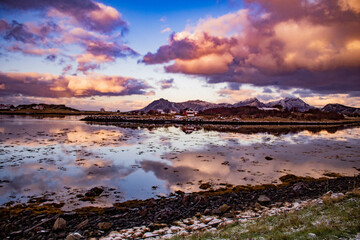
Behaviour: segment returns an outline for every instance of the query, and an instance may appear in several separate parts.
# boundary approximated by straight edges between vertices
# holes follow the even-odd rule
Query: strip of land
[[[314,126],[317,125],[360,125],[360,120],[343,120],[337,121],[333,120],[329,121],[293,121],[284,119],[275,121],[273,120],[267,120],[259,119],[251,121],[247,120],[213,120],[198,118],[170,119],[172,118],[137,118],[114,115],[104,116],[95,115],[91,116],[88,116],[82,119],[82,121],[93,122],[99,122],[122,123],[131,123],[154,124],[179,124],[186,125],[190,124],[195,125],[202,125],[206,124],[213,125],[251,125],[268,125],[272,126],[285,125],[297,125],[295,126],[310,125]]]

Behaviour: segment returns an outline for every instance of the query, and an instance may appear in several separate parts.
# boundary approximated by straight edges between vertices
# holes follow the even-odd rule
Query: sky
[[[125,1],[103,0],[0,0],[0,103],[17,105],[21,104],[42,103],[62,104],[82,110],[97,110],[101,109],[126,111],[143,108],[152,101],[162,98],[177,102],[197,99],[217,103],[233,103],[255,97],[264,102],[297,96],[313,106],[321,107],[328,103],[338,103],[360,108],[360,0],[194,0],[173,1],[157,0],[153,1],[139,0]]]

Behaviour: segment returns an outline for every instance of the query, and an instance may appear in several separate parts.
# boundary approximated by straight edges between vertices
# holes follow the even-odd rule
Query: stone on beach
[[[65,220],[62,218],[57,218],[53,226],[53,230],[62,230],[66,228],[66,220]]]

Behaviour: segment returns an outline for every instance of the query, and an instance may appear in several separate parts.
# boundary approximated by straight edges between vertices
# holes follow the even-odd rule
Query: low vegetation
[[[360,231],[360,191],[355,189],[352,193],[336,200],[333,200],[325,196],[323,200],[324,204],[312,206],[297,211],[292,213],[285,213],[273,216],[268,216],[264,217],[244,223],[236,223],[213,232],[204,232],[196,233],[190,236],[183,237],[179,236],[172,238],[173,240],[190,239],[280,239],[335,239],[342,238],[348,239],[357,235]]]
[[[262,119],[272,117],[270,118],[275,118],[297,120],[313,121],[316,120],[340,120],[345,119],[343,115],[333,112],[324,112],[318,109],[310,110],[306,112],[299,112],[294,109],[289,111],[287,110],[282,111],[272,110],[265,111],[261,110],[256,107],[246,106],[241,107],[227,108],[226,107],[209,109],[202,111],[201,115],[209,116],[220,115],[224,117],[237,117],[242,119],[247,118]]]

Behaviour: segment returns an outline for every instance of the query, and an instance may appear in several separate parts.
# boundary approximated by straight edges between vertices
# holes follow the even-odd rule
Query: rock
[[[66,228],[66,220],[65,220],[62,218],[57,218],[53,226],[53,230],[62,230]]]
[[[228,218],[234,218],[234,214],[230,212],[229,213],[225,213],[224,212],[223,217]]]
[[[13,237],[21,234],[22,232],[22,230],[18,230],[20,231],[15,231],[10,233],[10,236]]]
[[[312,238],[318,236],[316,234],[312,233],[308,233],[308,236]]]
[[[188,206],[191,198],[192,197],[188,194],[184,195],[184,197],[182,199],[182,201],[183,205]]]
[[[75,228],[78,229],[83,229],[89,224],[89,220],[87,219],[78,224]]]
[[[269,161],[272,160],[273,160],[273,158],[269,156],[266,156],[265,159]]]
[[[332,193],[330,197],[331,200],[336,201],[343,199],[345,195],[342,193]]]
[[[295,192],[298,192],[302,190],[307,188],[304,183],[300,182],[296,182],[298,183],[295,183],[293,187],[292,187]]]
[[[228,211],[231,207],[226,204],[224,204],[218,208],[217,211],[220,213],[224,213]]]
[[[215,227],[221,223],[223,221],[221,219],[217,219],[217,218],[212,220],[208,223],[207,224],[207,225]]]
[[[156,234],[154,234],[151,232],[145,232],[147,233],[143,234],[143,238],[157,237],[156,236]]]
[[[137,238],[141,238],[143,236],[143,232],[139,231],[138,231],[134,233],[132,237],[136,239]]]
[[[81,234],[74,232],[76,233],[70,233],[66,238],[66,240],[77,240],[84,239],[84,238]]]
[[[257,201],[260,203],[269,203],[271,200],[265,195],[260,195]]]
[[[203,183],[198,187],[201,189],[205,190],[211,187],[211,184],[209,183]]]
[[[213,220],[213,218],[211,217],[207,217],[202,219],[201,218],[201,222],[206,224]]]
[[[210,215],[211,214],[211,210],[209,209],[205,209],[204,211],[204,215]]]
[[[104,230],[105,231],[111,229],[111,228],[113,224],[110,222],[100,222],[99,224],[98,222],[98,227],[100,230]]]
[[[182,227],[173,226],[171,227],[170,228],[170,229],[172,233],[176,233],[184,229],[180,228]]]
[[[152,231],[155,230],[156,230],[167,227],[167,225],[163,223],[153,223],[148,226]]]
[[[94,197],[98,196],[104,191],[103,189],[98,187],[95,187],[91,189],[85,193],[85,196],[90,197]]]

